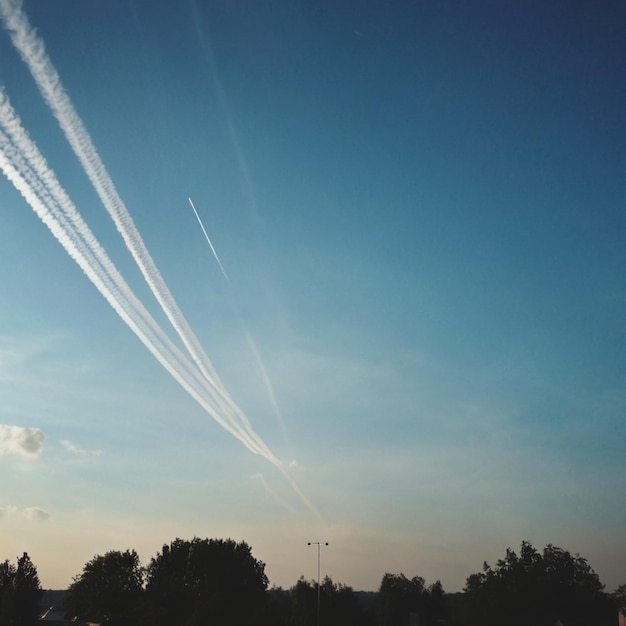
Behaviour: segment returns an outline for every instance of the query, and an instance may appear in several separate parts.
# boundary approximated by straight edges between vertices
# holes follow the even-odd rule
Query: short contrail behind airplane
[[[198,221],[206,239],[215,258],[219,266],[224,277],[228,280],[229,279],[219,258],[209,236],[197,211],[191,198],[188,196],[188,200],[191,206]]]

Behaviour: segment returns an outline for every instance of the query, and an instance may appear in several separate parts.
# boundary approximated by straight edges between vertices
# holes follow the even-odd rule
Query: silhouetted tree
[[[330,577],[325,577],[321,586],[321,597],[325,599],[325,619],[321,621],[321,625],[326,626],[355,626],[363,623],[363,610],[354,591],[350,586],[339,583],[334,583]]]
[[[427,587],[423,578],[418,576],[409,579],[403,574],[396,575],[387,573],[383,576],[379,589],[377,599],[377,607],[378,621],[381,626],[408,626],[411,613],[419,615],[419,625],[428,625],[443,617],[445,608],[444,603],[445,592],[439,580]]]
[[[266,601],[264,606],[262,623],[267,626],[291,626],[293,622],[292,617],[292,604],[290,591],[279,587],[273,587],[266,592]]]
[[[174,624],[181,626],[200,626],[212,624],[227,624],[231,626],[252,626],[260,622],[268,583],[264,570],[264,563],[254,558],[249,547],[245,542],[237,543],[233,540],[201,539],[195,538],[191,541],[177,539],[169,545],[164,545],[161,553],[152,559],[147,568],[146,602],[148,606],[147,613],[151,624],[167,626]]]
[[[296,626],[315,626],[317,622],[317,582],[307,581],[304,577],[300,577],[296,583],[290,590],[292,607],[293,623]],[[321,589],[320,592],[320,607],[322,606],[321,597]]]
[[[626,616],[626,584],[622,584],[613,592],[612,596],[616,603],[618,609],[622,615]]]
[[[330,577],[326,576],[320,584],[320,626],[350,626],[364,623],[364,610],[352,588],[346,585],[334,583]],[[293,621],[294,626],[315,626],[317,622],[317,581],[307,581],[302,576],[290,591],[292,603]]]
[[[33,623],[39,612],[39,602],[42,592],[37,570],[26,552],[17,560],[17,565],[13,565],[7,560],[0,564],[0,625],[5,626],[24,626]]]
[[[418,576],[409,579],[402,573],[398,575],[385,573],[383,577],[378,591],[377,604],[378,615],[381,626],[408,626],[410,614],[419,612],[426,581]]]
[[[595,624],[606,608],[606,597],[602,592],[603,587],[597,575],[584,558],[548,544],[540,554],[529,542],[522,542],[519,555],[507,548],[505,558],[498,561],[493,569],[485,562],[482,572],[473,574],[468,577],[465,588],[469,619],[471,624],[486,626],[506,623],[512,625],[532,623],[537,626],[553,626],[559,620],[568,626],[580,624]]]
[[[437,580],[425,590],[421,623],[426,624],[436,623],[442,620],[446,614],[446,597],[441,581]]]
[[[134,550],[121,551],[108,551],[104,556],[98,555],[86,563],[81,574],[74,577],[66,598],[66,608],[71,617],[77,617],[82,620],[97,622],[105,622],[112,625],[134,623],[139,611],[143,590],[144,573],[137,554]]]

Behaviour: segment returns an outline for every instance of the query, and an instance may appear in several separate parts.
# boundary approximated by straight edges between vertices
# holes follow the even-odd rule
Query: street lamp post
[[[314,542],[308,542],[307,545],[316,545],[317,547],[317,603],[317,626],[320,626],[320,549],[322,545],[329,546],[328,542],[312,541]]]

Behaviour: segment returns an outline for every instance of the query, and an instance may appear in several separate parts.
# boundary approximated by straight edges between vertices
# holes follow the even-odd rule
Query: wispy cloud
[[[261,473],[257,473],[252,476],[252,478],[254,481],[259,483],[264,489],[279,505],[293,513],[294,510],[285,499],[280,496],[269,484],[265,478]]]
[[[8,506],[0,506],[0,519],[2,519],[8,516],[11,512],[14,507]]]
[[[69,440],[60,440],[59,442],[64,449],[71,454],[76,456],[83,457],[97,457],[102,455],[102,450],[97,449],[91,450],[82,449]]]
[[[45,521],[51,518],[51,513],[40,507],[29,507],[21,509],[14,505],[6,505],[0,507],[0,519],[16,518],[20,519],[24,519],[28,521]]]
[[[51,514],[45,510],[39,507],[29,507],[23,510],[23,514],[25,518],[31,521],[43,521],[48,520],[51,516]]]
[[[43,449],[44,435],[40,429],[36,428],[0,424],[0,454],[11,454],[31,459],[37,458]]]
[[[238,133],[225,90],[222,83],[218,66],[213,51],[209,35],[203,28],[204,22],[201,18],[197,2],[193,1],[190,5],[193,15],[193,19],[197,40],[207,63],[216,94],[224,115],[229,136],[249,195],[256,215],[257,198],[256,187],[252,178],[245,153]]]

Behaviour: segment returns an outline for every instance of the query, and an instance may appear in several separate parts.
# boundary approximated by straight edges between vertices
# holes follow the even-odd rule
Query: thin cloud
[[[98,457],[102,455],[102,450],[97,449],[91,450],[83,449],[79,447],[69,440],[60,440],[59,442],[64,449],[71,454],[80,457]]]
[[[6,505],[0,508],[0,519],[16,518],[34,522],[45,521],[51,518],[51,513],[40,507],[27,507],[23,509],[20,509],[14,505]]]
[[[0,455],[5,454],[10,454],[19,456],[30,459],[34,459],[38,457],[43,449],[44,435],[40,429],[36,428],[0,424]]]
[[[252,480],[261,484],[264,489],[279,505],[293,513],[295,512],[293,508],[279,495],[274,491],[261,473],[257,473],[252,476]]]
[[[51,516],[51,514],[45,510],[39,507],[29,507],[24,509],[22,513],[25,518],[30,521],[44,521],[48,520]]]

